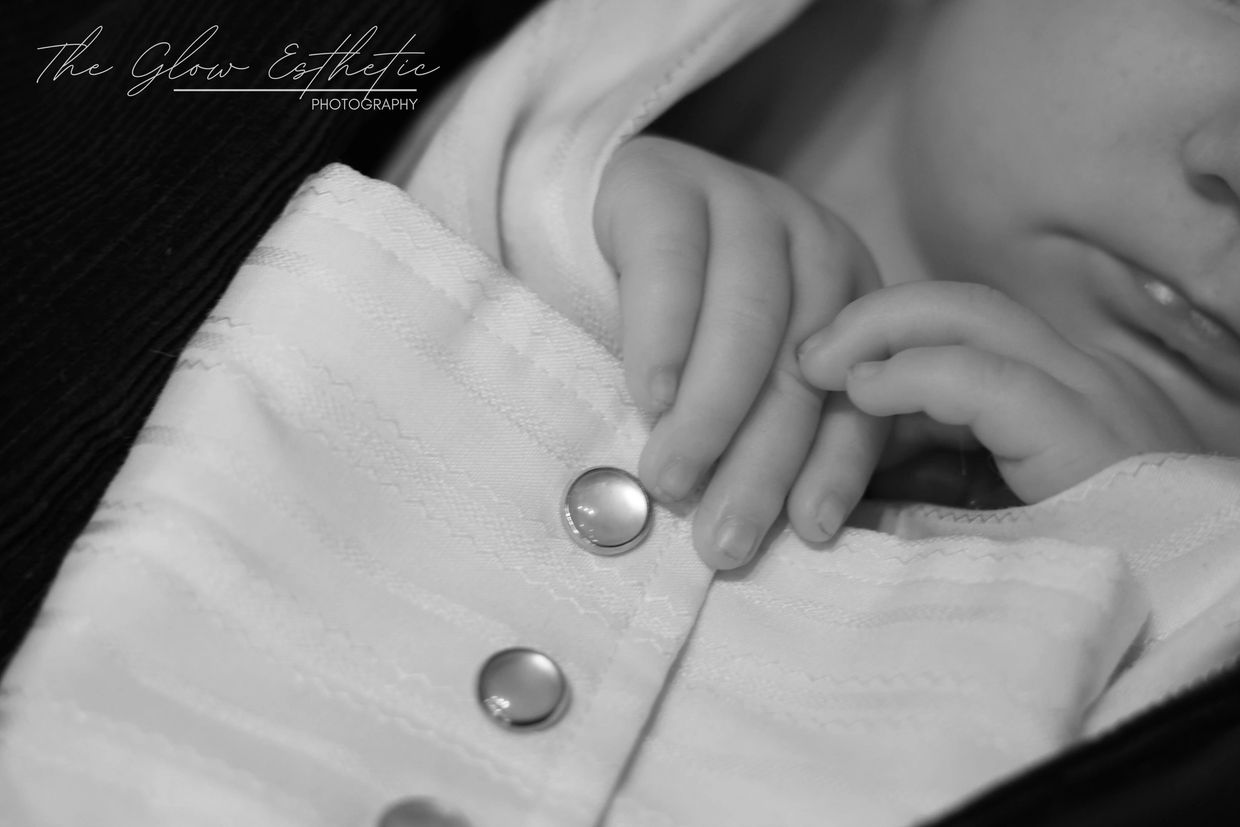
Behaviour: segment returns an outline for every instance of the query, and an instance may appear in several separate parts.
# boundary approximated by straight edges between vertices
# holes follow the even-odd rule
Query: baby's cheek
[[[1240,400],[1223,397],[1218,394],[1202,394],[1202,398],[1197,399],[1186,393],[1179,403],[1180,410],[1200,442],[1200,451],[1235,457],[1240,457]]]
[[[1240,400],[1228,398],[1210,385],[1187,363],[1147,336],[1120,327],[1111,338],[1112,347],[1097,354],[1100,361],[1128,395],[1132,408],[1142,414],[1139,418],[1152,432],[1144,437],[1153,450],[1188,453],[1219,453],[1240,457]]]

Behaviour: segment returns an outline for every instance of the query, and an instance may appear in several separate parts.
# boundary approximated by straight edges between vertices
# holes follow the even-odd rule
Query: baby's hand
[[[659,500],[682,501],[709,477],[694,520],[694,543],[702,559],[714,568],[732,568],[748,562],[788,501],[792,526],[809,541],[828,540],[861,495],[885,436],[886,421],[862,415],[839,393],[824,407],[824,393],[805,382],[798,368],[795,349],[803,339],[832,321],[839,310],[878,282],[871,255],[844,222],[782,182],[685,144],[654,137],[638,137],[621,148],[605,171],[593,218],[601,251],[619,274],[626,380],[633,397],[645,408],[662,414],[641,457],[638,475]],[[840,472],[856,465],[858,473]]]
[[[843,310],[828,328],[806,341],[800,356],[801,371],[817,388],[844,392],[860,410],[879,417],[922,413],[941,425],[962,427],[994,456],[998,469],[1014,494],[1025,502],[1036,502],[1061,492],[1122,459],[1146,452],[1202,450],[1197,439],[1169,399],[1136,369],[1111,354],[1088,352],[1067,341],[1038,315],[991,287],[955,282],[918,282],[883,289],[866,295]],[[938,428],[937,438],[951,440],[946,430]]]

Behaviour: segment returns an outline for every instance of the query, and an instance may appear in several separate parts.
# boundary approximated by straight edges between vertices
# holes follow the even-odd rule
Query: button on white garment
[[[569,696],[569,686],[563,673],[555,662],[545,654],[529,648],[513,648],[498,652],[490,657],[480,670],[477,687],[478,699],[484,710],[500,725],[517,729],[535,729],[551,725],[557,721],[567,707]]]
[[[433,798],[423,797],[415,797],[399,801],[390,806],[380,817],[376,827],[470,827],[468,820],[455,811],[445,807]]]
[[[569,485],[564,496],[563,517],[570,536],[582,547],[593,553],[601,555],[615,555],[628,551],[640,543],[649,531],[653,515],[651,499],[639,481],[632,475],[618,468],[596,467],[585,471]]]

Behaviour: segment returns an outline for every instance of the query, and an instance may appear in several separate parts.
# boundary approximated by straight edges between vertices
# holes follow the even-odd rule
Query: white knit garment
[[[620,558],[592,557],[565,537],[558,510],[566,482],[593,464],[633,468],[651,424],[629,401],[615,354],[615,287],[588,230],[598,171],[619,140],[790,16],[798,4],[710,0],[556,0],[481,64],[441,125],[410,187],[416,198],[336,165],[309,180],[256,249],[184,354],[127,462],[65,563],[37,624],[5,679],[0,703],[0,825],[369,825],[394,798],[429,794],[459,809],[476,825],[902,825],[928,817],[1087,734],[1102,730],[1234,658],[1240,634],[1240,462],[1206,457],[1137,457],[1039,506],[988,514],[915,507],[878,513],[884,533],[849,528],[831,548],[811,549],[784,532],[747,571],[713,578],[692,553],[687,518],[659,509],[651,536]],[[539,733],[510,733],[488,720],[474,699],[474,676],[488,655],[511,644],[540,648],[564,668],[574,699],[562,722]]]

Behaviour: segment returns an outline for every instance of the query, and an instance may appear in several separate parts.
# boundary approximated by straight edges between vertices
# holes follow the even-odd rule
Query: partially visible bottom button
[[[396,802],[383,813],[377,823],[377,827],[470,827],[468,820],[454,810],[448,809],[431,797],[413,797]]]

